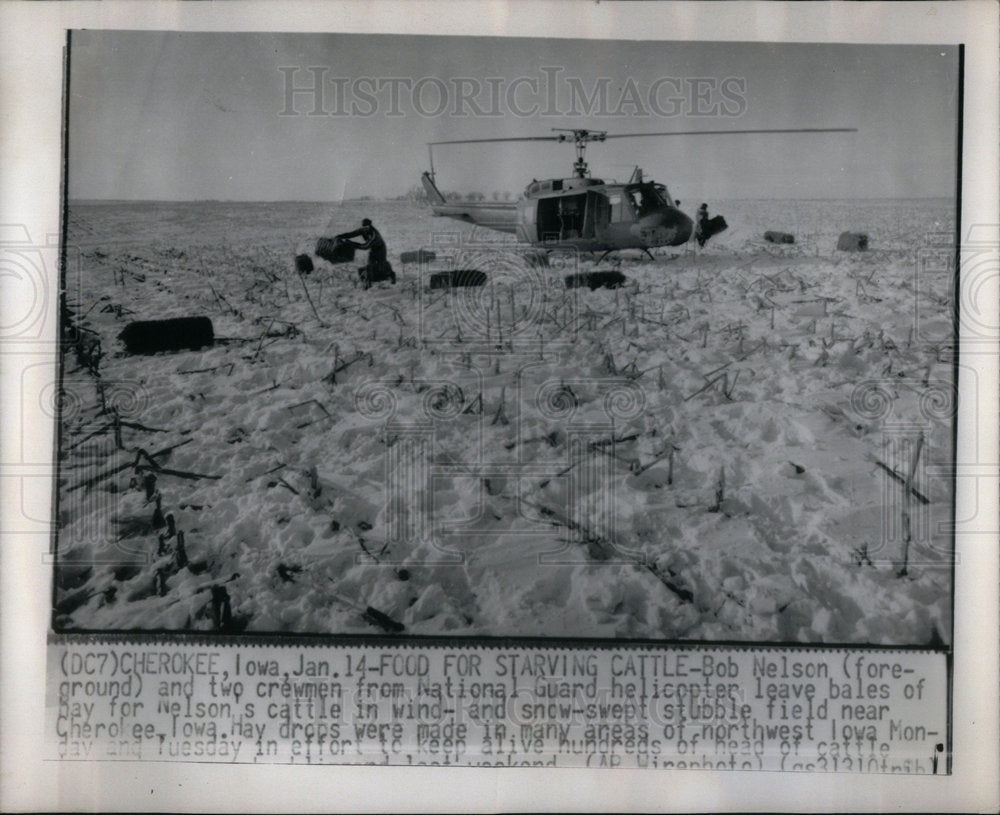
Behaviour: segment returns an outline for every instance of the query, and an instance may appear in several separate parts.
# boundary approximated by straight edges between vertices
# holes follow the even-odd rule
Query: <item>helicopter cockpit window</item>
[[[667,205],[656,186],[651,183],[645,183],[626,188],[626,192],[633,209],[637,216],[640,217]]]
[[[661,200],[667,205],[671,205],[674,200],[670,195],[669,192],[664,184],[656,183],[658,184],[654,184],[654,190]]]

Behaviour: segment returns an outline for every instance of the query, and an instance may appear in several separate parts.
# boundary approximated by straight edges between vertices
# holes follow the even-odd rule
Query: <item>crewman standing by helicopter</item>
[[[697,211],[696,220],[695,237],[700,248],[702,249],[709,236],[709,218],[708,207],[706,203],[702,203]]]
[[[375,228],[369,218],[364,218],[360,228],[347,233],[343,233],[336,236],[337,241],[347,243],[356,248],[369,251],[367,264],[358,271],[367,290],[373,282],[388,279],[395,285],[396,277],[387,257],[387,246],[379,231]],[[360,236],[363,240],[362,244],[349,239]]]
[[[724,218],[720,215],[709,218],[708,205],[702,202],[698,210],[695,221],[695,228],[694,235],[700,247],[704,246],[708,239],[726,230],[728,226]]]

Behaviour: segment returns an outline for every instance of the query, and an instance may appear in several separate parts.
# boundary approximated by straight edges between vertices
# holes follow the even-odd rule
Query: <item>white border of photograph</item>
[[[50,618],[49,536],[5,534],[0,559],[2,720],[0,734],[0,809],[13,810],[337,811],[710,810],[995,810],[998,804],[997,653],[997,347],[995,339],[962,362],[974,368],[979,382],[978,403],[960,406],[957,462],[976,464],[991,476],[959,480],[957,516],[961,521],[956,572],[953,775],[948,778],[698,772],[444,769],[177,765],[43,762],[45,650]],[[595,3],[564,0],[493,2],[237,2],[221,3],[83,3],[5,4],[0,8],[0,178],[0,224],[23,224],[31,236],[59,238],[62,153],[63,55],[66,28],[432,34],[628,39],[902,43],[966,43],[962,237],[974,223],[998,237],[998,5],[992,1],[948,3]],[[962,305],[978,307],[996,326],[998,264],[980,280],[963,279]],[[20,439],[20,427],[0,423],[0,451],[27,444],[51,462],[52,422],[44,422]],[[57,277],[53,267],[45,301],[44,335],[36,346],[54,351],[57,320]],[[17,372],[0,366],[0,399],[18,398]],[[4,326],[25,305],[0,298]],[[21,507],[0,503],[0,532]],[[50,496],[33,496],[33,514],[46,512]],[[974,422],[980,430],[977,450],[964,430]],[[0,478],[0,502],[11,494]]]

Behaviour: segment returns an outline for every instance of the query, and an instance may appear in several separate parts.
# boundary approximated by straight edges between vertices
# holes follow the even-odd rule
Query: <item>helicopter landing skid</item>
[[[609,249],[604,252],[597,261],[598,265],[606,258],[613,252],[620,251],[616,249]],[[647,256],[651,260],[655,261],[656,259],[649,250],[648,248],[643,248],[642,250]]]

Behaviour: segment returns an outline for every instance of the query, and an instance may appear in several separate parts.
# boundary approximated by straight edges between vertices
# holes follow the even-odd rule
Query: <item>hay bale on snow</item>
[[[724,217],[720,214],[708,219],[699,221],[694,232],[694,236],[701,247],[711,238],[727,229],[728,225]]]
[[[349,243],[339,242],[334,239],[328,238],[320,238],[317,243],[315,253],[319,257],[323,258],[332,264],[344,263],[353,261],[355,253],[355,247]]]
[[[593,271],[584,273],[569,275],[565,277],[565,285],[567,289],[589,287],[592,291],[602,287],[612,289],[622,286],[626,281],[625,275],[618,271]]]
[[[838,238],[837,249],[841,251],[867,251],[868,247],[868,235],[863,233],[842,232]]]
[[[789,233],[773,231],[766,231],[764,234],[764,240],[770,243],[785,244],[794,244],[795,240],[793,235]]]
[[[185,317],[170,319],[132,322],[117,336],[125,343],[127,354],[150,354],[162,351],[193,350],[213,345],[214,339],[213,325],[208,317]]]
[[[446,288],[483,286],[487,281],[487,275],[479,270],[469,269],[454,270],[434,273],[430,278],[430,286],[432,290]]]
[[[414,251],[408,251],[401,253],[400,258],[401,263],[405,264],[412,263],[426,263],[436,260],[436,253],[430,250],[422,249]]]
[[[295,257],[295,265],[296,271],[300,274],[308,274],[315,270],[311,257],[306,254],[300,254]]]

